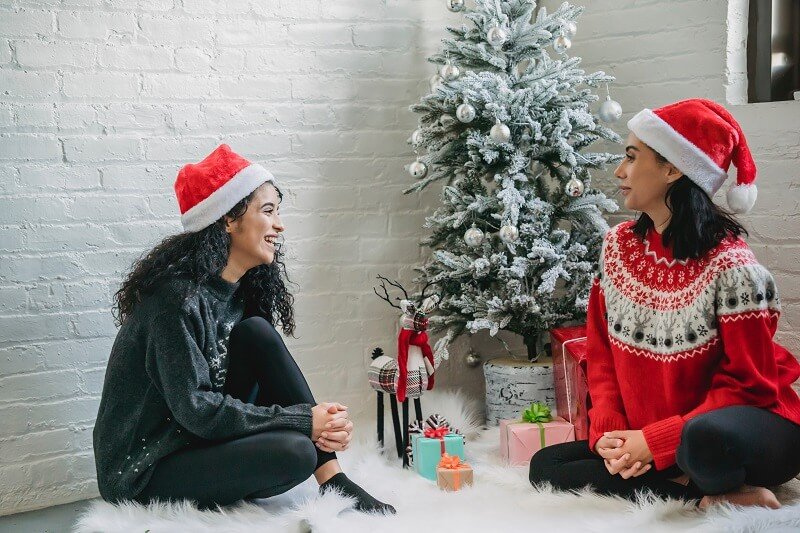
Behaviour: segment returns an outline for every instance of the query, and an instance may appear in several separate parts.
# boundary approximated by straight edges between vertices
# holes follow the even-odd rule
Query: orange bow
[[[461,461],[459,456],[457,455],[452,456],[446,453],[442,455],[442,456],[440,461],[438,465],[439,468],[452,469],[466,468],[470,466],[466,463]]]

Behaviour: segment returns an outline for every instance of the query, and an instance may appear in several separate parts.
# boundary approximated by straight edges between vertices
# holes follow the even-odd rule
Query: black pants
[[[677,453],[677,464],[662,471],[651,470],[638,477],[626,479],[608,472],[602,458],[590,451],[586,440],[545,447],[533,456],[530,466],[530,481],[534,484],[549,482],[559,490],[579,490],[590,484],[600,494],[617,495],[634,500],[637,492],[648,489],[659,496],[688,500],[732,491],[744,484],[767,487],[784,483],[800,473],[800,426],[766,410],[748,406],[735,406],[715,410],[693,418],[685,423]],[[687,473],[691,481],[687,487],[671,480]]]
[[[145,490],[136,497],[138,501],[181,499],[194,500],[202,508],[230,504],[246,498],[269,497],[282,493],[308,479],[319,466],[337,457],[334,453],[321,452],[306,434],[288,430],[273,430],[227,441],[201,441],[161,459],[156,465],[154,473]],[[253,404],[286,406],[302,403],[316,403],[305,379],[275,328],[261,317],[252,317],[237,324],[231,331],[228,348],[229,364],[226,376],[225,393]]]

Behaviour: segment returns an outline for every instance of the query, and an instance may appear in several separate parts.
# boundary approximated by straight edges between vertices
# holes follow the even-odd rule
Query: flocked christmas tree
[[[608,228],[603,213],[617,210],[616,203],[591,186],[590,169],[604,169],[619,158],[614,154],[587,151],[588,146],[598,140],[621,141],[616,133],[599,123],[589,106],[600,98],[592,90],[614,79],[602,72],[588,74],[578,67],[581,58],[567,56],[582,8],[565,3],[549,14],[530,0],[475,0],[474,8],[466,8],[464,0],[445,0],[448,10],[461,13],[471,24],[446,28],[452,37],[443,40],[443,49],[428,59],[441,67],[431,80],[431,92],[410,108],[420,114],[419,127],[409,139],[418,157],[407,169],[418,181],[404,192],[417,192],[433,182],[443,182],[441,204],[424,224],[433,231],[421,242],[434,251],[414,281],[435,283],[442,298],[437,313],[429,319],[431,332],[446,331],[436,345],[437,361],[448,357],[448,347],[460,334],[487,329],[493,337],[500,329],[523,335],[531,360],[542,354],[546,330],[560,324],[585,318],[589,289],[603,237]],[[598,112],[605,122],[614,122],[621,117],[621,107],[608,96]]]

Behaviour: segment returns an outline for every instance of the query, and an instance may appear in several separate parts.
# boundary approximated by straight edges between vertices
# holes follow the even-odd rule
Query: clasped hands
[[[616,431],[606,432],[597,442],[595,446],[596,451],[604,460],[607,470],[613,475],[618,474],[625,479],[642,475],[652,468],[653,457],[641,430],[629,430],[627,431]]]
[[[318,448],[325,452],[333,452],[346,450],[351,440],[353,428],[353,423],[349,419],[347,407],[338,403],[323,402],[312,407],[312,432],[311,439]]]

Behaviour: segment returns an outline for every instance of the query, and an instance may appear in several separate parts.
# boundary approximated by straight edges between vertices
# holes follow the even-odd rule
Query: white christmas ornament
[[[571,46],[571,42],[569,38],[564,35],[559,35],[555,40],[553,44],[554,50],[559,53],[563,53],[567,51]]]
[[[578,197],[582,195],[584,191],[584,183],[573,176],[566,185],[565,190],[566,194],[572,197]]]
[[[500,143],[504,143],[509,141],[511,136],[509,127],[498,120],[498,119],[495,124],[490,131],[490,137],[496,142]]]
[[[622,109],[619,103],[611,99],[609,94],[601,105],[598,113],[601,120],[608,123],[615,123],[622,117]]]
[[[465,0],[447,0],[447,9],[452,12],[459,12],[463,10],[465,6]]]
[[[507,41],[508,37],[506,31],[498,26],[493,26],[487,33],[487,42],[492,46],[496,48],[500,47]]]
[[[412,133],[411,140],[412,145],[417,145],[421,144],[422,140],[422,132],[419,128]]]
[[[427,165],[419,160],[416,160],[409,165],[408,170],[410,175],[415,178],[420,179],[424,177],[427,173]]]
[[[517,227],[509,224],[501,226],[499,233],[501,240],[507,243],[513,243],[518,239],[519,235],[519,231]]]
[[[573,21],[568,21],[564,23],[563,28],[564,34],[570,39],[574,37],[577,31],[577,24]]]
[[[476,247],[480,245],[483,241],[484,235],[483,231],[476,227],[477,226],[473,223],[471,227],[465,232],[464,236],[464,240],[467,245],[471,247]]]
[[[476,111],[474,107],[469,103],[465,102],[458,106],[456,113],[456,118],[463,123],[468,123],[475,119],[476,115]]]
[[[440,74],[441,78],[445,81],[451,81],[459,77],[460,73],[459,67],[451,63],[447,63],[440,68]]]

